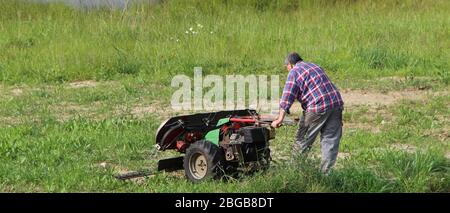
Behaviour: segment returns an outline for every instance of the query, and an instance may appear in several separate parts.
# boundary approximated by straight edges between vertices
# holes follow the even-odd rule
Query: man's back
[[[343,106],[343,101],[339,92],[335,86],[330,80],[321,67],[313,63],[299,61],[289,73],[286,83],[280,107],[289,109],[295,98],[301,103],[304,110],[310,112],[324,112],[330,109]]]

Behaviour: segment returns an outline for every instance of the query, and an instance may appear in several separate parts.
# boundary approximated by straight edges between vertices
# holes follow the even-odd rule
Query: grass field
[[[397,1],[358,1],[354,0],[316,1],[298,1],[294,0],[262,1],[215,0],[167,1],[153,5],[139,4],[121,10],[73,8],[62,4],[39,4],[16,0],[0,0],[0,192],[83,192],[87,191],[140,192],[450,192],[450,65],[450,2],[443,0],[430,2],[417,0]],[[176,113],[170,111],[170,99],[174,89],[169,86],[173,75],[181,74],[193,76],[193,67],[202,66],[204,74],[279,74],[282,80],[286,74],[283,65],[285,55],[292,50],[299,51],[305,60],[320,64],[343,93],[346,104],[344,115],[344,134],[341,142],[339,158],[335,169],[328,177],[318,173],[320,146],[316,143],[310,156],[305,159],[292,159],[290,150],[296,127],[282,127],[272,144],[274,163],[270,171],[239,180],[193,184],[186,181],[182,172],[166,173],[124,182],[112,177],[119,172],[155,168],[157,160],[176,153],[156,153],[153,148],[155,132],[161,121]],[[299,114],[299,105],[293,111]]]

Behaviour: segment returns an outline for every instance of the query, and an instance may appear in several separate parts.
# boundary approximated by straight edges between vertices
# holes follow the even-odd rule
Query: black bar
[[[267,194],[234,193],[230,194],[225,193],[217,194],[201,193],[173,194],[161,193],[157,194],[143,193],[117,193],[113,194],[107,193],[48,193],[28,194],[12,193],[10,194],[1,194],[0,199],[1,209],[22,210],[92,210],[97,209],[101,210],[110,209],[115,210],[138,211],[143,209],[152,208],[180,210],[214,210],[243,209],[269,211],[288,208],[298,209],[299,211],[310,210],[378,210],[428,210],[441,208],[448,209],[449,199],[449,194],[424,194],[404,193],[386,194],[376,193],[372,194],[362,193],[358,194],[344,193],[339,194],[331,193],[322,193],[280,194],[271,193]],[[209,203],[205,207],[205,202]]]

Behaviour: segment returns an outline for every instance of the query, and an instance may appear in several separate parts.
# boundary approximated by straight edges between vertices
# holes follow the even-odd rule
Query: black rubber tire
[[[264,150],[262,154],[264,155],[262,160],[260,162],[262,171],[266,171],[270,168],[270,164],[272,159],[271,156],[271,152],[270,148],[266,148],[268,149]]]
[[[223,175],[223,170],[221,165],[224,161],[224,154],[222,149],[208,141],[204,140],[200,140],[190,145],[186,151],[183,162],[186,178],[191,181],[195,183],[201,182],[210,179],[220,179]],[[191,166],[194,161],[200,157],[198,156],[204,156],[202,157],[206,162],[206,166],[201,167],[206,169],[206,171],[202,170],[202,175],[198,175],[199,172],[196,172]]]

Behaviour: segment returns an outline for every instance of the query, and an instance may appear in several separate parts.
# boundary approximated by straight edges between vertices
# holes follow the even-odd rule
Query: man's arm
[[[272,121],[272,126],[276,128],[280,126],[284,119],[286,115],[287,114],[285,113],[290,114],[289,110],[296,98],[298,94],[299,91],[299,87],[296,83],[297,73],[298,72],[293,71],[289,72],[287,80],[284,88],[282,97],[280,101],[280,106],[279,115],[276,120]]]
[[[280,102],[280,109],[282,109],[288,114],[290,114],[290,108],[294,102],[297,96],[299,91],[299,87],[296,83],[297,76],[297,72],[293,71],[289,72],[289,73],[284,87],[282,96]]]

